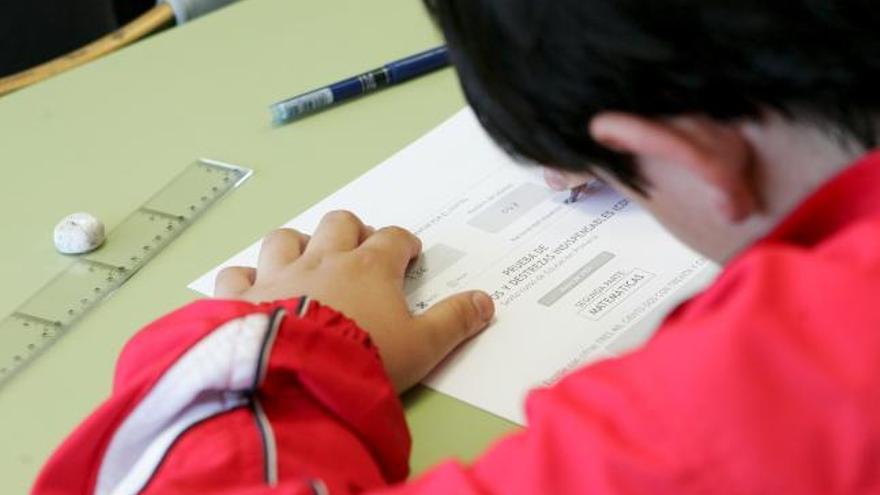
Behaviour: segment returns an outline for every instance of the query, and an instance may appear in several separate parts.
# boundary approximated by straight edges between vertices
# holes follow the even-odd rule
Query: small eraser
[[[57,250],[65,254],[79,254],[92,251],[100,246],[105,241],[105,231],[103,223],[94,216],[88,213],[81,212],[69,215],[60,221],[54,229],[54,243]]]

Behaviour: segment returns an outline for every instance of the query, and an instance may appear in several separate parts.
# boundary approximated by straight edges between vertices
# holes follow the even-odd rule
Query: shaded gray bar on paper
[[[404,282],[404,290],[407,295],[419,288],[439,273],[448,268],[465,256],[464,252],[444,244],[436,244],[423,252],[407,270]]]
[[[603,251],[590,260],[562,282],[556,286],[538,300],[539,304],[549,307],[575,288],[592,274],[616,256],[612,252]]]
[[[468,221],[468,224],[492,234],[496,234],[511,224],[553,194],[544,187],[533,183],[523,183],[494,202]]]

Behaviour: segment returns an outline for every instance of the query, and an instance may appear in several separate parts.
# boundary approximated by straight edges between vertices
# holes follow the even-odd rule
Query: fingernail
[[[555,190],[563,190],[568,188],[568,182],[566,178],[560,173],[554,170],[547,168],[545,168],[543,173],[545,181],[549,187]]]
[[[472,301],[480,317],[480,321],[484,323],[488,322],[492,318],[494,309],[492,300],[484,292],[475,292],[472,297]]]

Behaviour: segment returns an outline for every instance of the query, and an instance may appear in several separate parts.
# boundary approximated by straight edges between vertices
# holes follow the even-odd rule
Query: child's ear
[[[753,186],[752,156],[750,144],[734,125],[719,122],[703,116],[681,116],[673,118],[655,119],[619,112],[605,112],[596,115],[590,123],[589,132],[594,140],[612,150],[633,156],[650,189],[663,183],[662,174],[669,171],[669,167],[679,167],[678,174],[685,173],[697,182],[711,197],[719,212],[726,220],[735,223],[744,219],[758,207],[758,198]]]

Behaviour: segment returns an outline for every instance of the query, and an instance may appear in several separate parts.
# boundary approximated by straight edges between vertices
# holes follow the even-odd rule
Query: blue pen
[[[373,92],[382,88],[409,80],[449,65],[448,47],[442,46],[389,63],[379,68],[291,98],[276,103],[270,106],[274,124],[283,124],[338,103]]]

